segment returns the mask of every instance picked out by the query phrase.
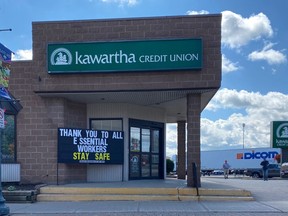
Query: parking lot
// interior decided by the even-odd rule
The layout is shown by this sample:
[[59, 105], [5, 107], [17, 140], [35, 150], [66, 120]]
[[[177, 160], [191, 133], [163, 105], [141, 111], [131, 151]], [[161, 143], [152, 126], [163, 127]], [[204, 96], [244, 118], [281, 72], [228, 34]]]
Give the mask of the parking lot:
[[212, 176], [208, 176], [202, 177], [203, 184], [208, 183], [216, 183], [220, 188], [222, 184], [223, 187], [229, 187], [243, 189], [247, 190], [251, 192], [256, 201], [286, 201], [288, 209], [288, 178], [281, 178], [279, 177], [271, 178], [267, 181], [263, 181], [262, 179], [257, 179], [245, 176], [239, 175], [240, 176], [229, 175], [229, 179], [224, 179], [223, 175]]

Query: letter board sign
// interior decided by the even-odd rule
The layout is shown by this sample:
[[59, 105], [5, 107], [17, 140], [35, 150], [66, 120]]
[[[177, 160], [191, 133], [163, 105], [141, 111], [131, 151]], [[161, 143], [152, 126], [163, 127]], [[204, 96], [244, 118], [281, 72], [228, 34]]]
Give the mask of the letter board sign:
[[58, 128], [58, 163], [86, 163], [109, 164], [123, 164], [124, 155], [124, 132], [122, 131], [91, 130], [87, 129], [63, 128]]

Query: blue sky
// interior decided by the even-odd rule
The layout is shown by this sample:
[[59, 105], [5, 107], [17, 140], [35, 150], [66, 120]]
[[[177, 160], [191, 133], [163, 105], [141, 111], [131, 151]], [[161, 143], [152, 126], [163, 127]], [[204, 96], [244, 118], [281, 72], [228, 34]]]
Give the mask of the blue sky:
[[[287, 60], [288, 30], [286, 22], [288, 18], [287, 12], [288, 0], [146, 0], [0, 0], [0, 29], [12, 28], [12, 32], [0, 32], [0, 42], [15, 52], [14, 60], [32, 59], [32, 21], [70, 20], [137, 17], [207, 14], [222, 13], [222, 70], [223, 76], [221, 89], [202, 113], [201, 128], [201, 150], [216, 149], [242, 148], [243, 136], [243, 123], [245, 123], [244, 131], [245, 141], [245, 147], [268, 147], [270, 143], [270, 122], [278, 120], [288, 120], [288, 64]], [[172, 124], [167, 127], [168, 132], [167, 141], [167, 155], [176, 154], [176, 126]]]

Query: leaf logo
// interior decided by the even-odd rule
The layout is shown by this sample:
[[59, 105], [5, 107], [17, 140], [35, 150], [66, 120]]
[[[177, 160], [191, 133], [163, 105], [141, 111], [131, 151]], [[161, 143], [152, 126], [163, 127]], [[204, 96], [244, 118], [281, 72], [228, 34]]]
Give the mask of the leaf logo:
[[51, 65], [71, 65], [72, 63], [72, 55], [70, 51], [68, 49], [64, 48], [59, 48], [55, 50], [54, 50], [51, 55], [50, 60]]
[[282, 123], [284, 124], [279, 125], [277, 129], [276, 134], [277, 138], [288, 138], [288, 123]]

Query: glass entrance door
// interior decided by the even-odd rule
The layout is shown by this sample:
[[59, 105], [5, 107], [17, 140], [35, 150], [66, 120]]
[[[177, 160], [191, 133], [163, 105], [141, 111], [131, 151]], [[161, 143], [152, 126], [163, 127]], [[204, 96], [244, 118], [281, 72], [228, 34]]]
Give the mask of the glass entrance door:
[[130, 126], [130, 152], [129, 156], [130, 164], [129, 175], [130, 179], [143, 179], [162, 178], [163, 164], [160, 158], [164, 158], [160, 155], [163, 155], [163, 151], [160, 151], [162, 145], [160, 145], [161, 140], [162, 140], [160, 135], [161, 129], [150, 127], [145, 126], [141, 127], [139, 124], [139, 127], [135, 126]]

